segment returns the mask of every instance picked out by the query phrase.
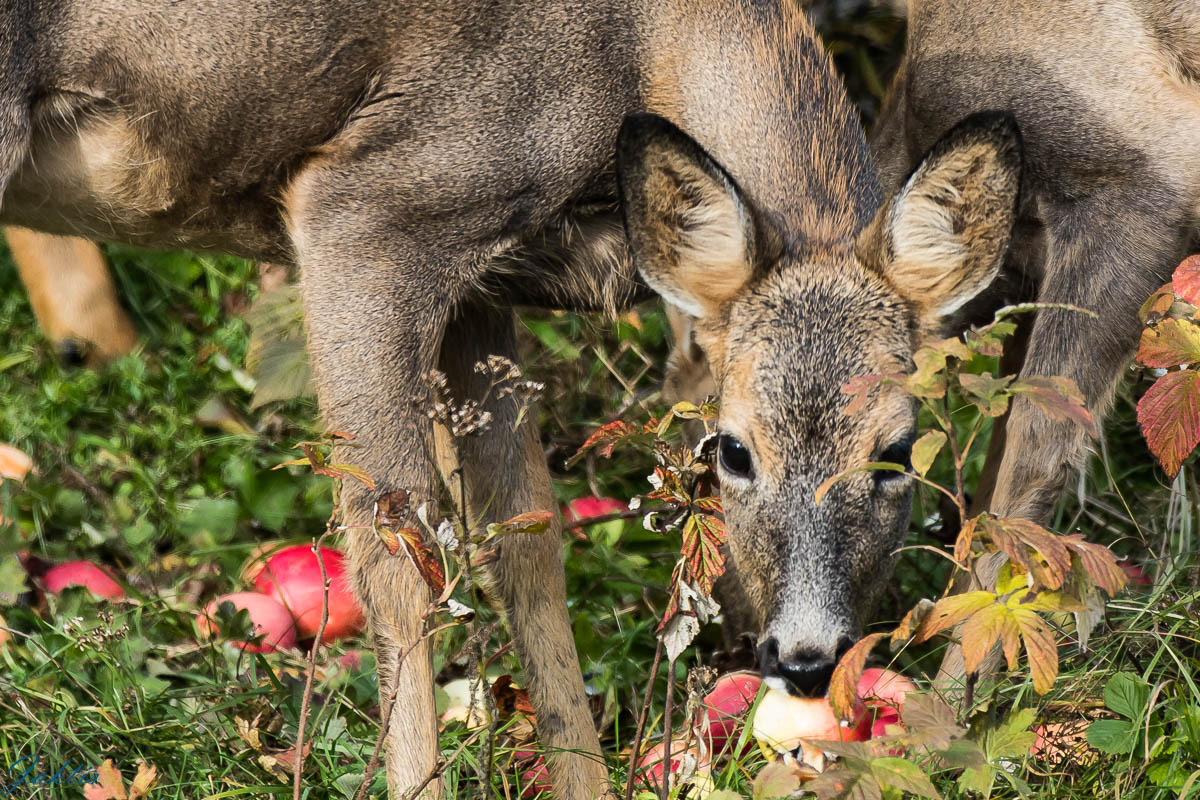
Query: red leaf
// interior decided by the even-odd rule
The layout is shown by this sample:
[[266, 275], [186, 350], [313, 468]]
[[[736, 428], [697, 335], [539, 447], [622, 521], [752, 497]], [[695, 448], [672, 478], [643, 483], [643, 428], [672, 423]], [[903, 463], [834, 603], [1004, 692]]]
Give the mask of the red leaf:
[[724, 524], [718, 518], [705, 514], [693, 514], [683, 526], [681, 554], [687, 566], [691, 582], [703, 593], [710, 594], [714, 583], [725, 571], [725, 556], [722, 550], [726, 538]]
[[440, 596], [445, 588], [446, 575], [442, 564], [436, 552], [429, 546], [425, 542], [421, 532], [413, 528], [402, 528], [396, 531], [412, 564], [418, 571], [435, 596]]
[[1174, 478], [1179, 471], [1183, 462], [1200, 441], [1200, 373], [1191, 369], [1167, 373], [1157, 380], [1138, 402], [1138, 422], [1150, 450], [1156, 457], [1169, 477]]
[[854, 396], [842, 412], [847, 415], [854, 415], [860, 412], [866, 407], [869, 397], [873, 391], [884, 379], [884, 375], [871, 374], [853, 377], [841, 387], [841, 393]]
[[1173, 292], [1182, 299], [1195, 306], [1200, 306], [1200, 255], [1192, 255], [1179, 264], [1173, 274], [1172, 282]]
[[605, 457], [610, 457], [614, 448], [622, 440], [639, 433], [638, 429], [629, 423], [619, 420], [603, 425], [592, 434], [579, 449], [571, 460], [572, 464], [593, 448], [599, 448], [598, 452]]
[[1137, 355], [1137, 361], [1144, 366], [1155, 368], [1169, 368], [1200, 362], [1200, 326], [1191, 320], [1169, 319], [1143, 330]]
[[[980, 534], [988, 537], [1016, 563], [1034, 574], [1035, 579], [1047, 589], [1060, 589], [1071, 566], [1070, 554], [1062, 539], [1032, 521], [1019, 518], [997, 518], [983, 515], [980, 520]], [[1035, 559], [1030, 559], [1027, 548], [1037, 551], [1046, 561], [1045, 567]]]
[[1128, 575], [1119, 563], [1117, 557], [1105, 546], [1084, 541], [1082, 535], [1076, 534], [1062, 537], [1064, 544], [1078, 555], [1080, 564], [1092, 581], [1111, 596], [1115, 596], [1128, 582]]
[[1071, 379], [1059, 376], [1048, 377], [1042, 376], [1032, 376], [1015, 381], [1010, 387], [1010, 391], [1025, 397], [1052, 419], [1079, 424], [1095, 439], [1099, 436], [1093, 420], [1084, 403], [1084, 399], [1077, 386]]

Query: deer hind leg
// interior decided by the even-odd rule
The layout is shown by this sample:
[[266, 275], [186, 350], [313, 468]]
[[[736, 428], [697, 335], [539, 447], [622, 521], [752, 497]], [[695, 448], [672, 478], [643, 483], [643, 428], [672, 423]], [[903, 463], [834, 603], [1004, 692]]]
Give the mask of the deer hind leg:
[[133, 350], [137, 341], [136, 331], [120, 305], [118, 295], [103, 254], [94, 243], [79, 238], [56, 236], [9, 226], [5, 232], [12, 255], [40, 326], [45, 334], [68, 360], [81, 360], [94, 364], [123, 355]]
[[[507, 535], [494, 541], [499, 560], [491, 568], [492, 591], [504, 608], [535, 711], [540, 742], [548, 752], [548, 764], [556, 796], [568, 800], [592, 800], [608, 791], [607, 775], [585, 693], [568, 612], [561, 549], [561, 521], [556, 512], [551, 528], [541, 535]], [[488, 430], [454, 440], [468, 489], [468, 507], [473, 525], [481, 526], [533, 510], [557, 511], [551, 481], [535, 424], [527, 419], [518, 426], [518, 407], [513, 397], [491, 398], [485, 407], [493, 416]], [[490, 379], [473, 368], [492, 354], [515, 359], [516, 345], [512, 312], [472, 307], [461, 310], [447, 332], [441, 361], [457, 399], [482, 399]]]

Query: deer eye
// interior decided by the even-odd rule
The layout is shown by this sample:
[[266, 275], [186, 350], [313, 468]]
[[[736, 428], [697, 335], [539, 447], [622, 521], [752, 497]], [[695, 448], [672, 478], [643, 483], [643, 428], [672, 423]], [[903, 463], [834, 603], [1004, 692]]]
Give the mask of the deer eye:
[[728, 434], [721, 434], [718, 445], [720, 464], [724, 470], [734, 476], [749, 479], [753, 477], [753, 467], [751, 455], [747, 447], [736, 438]]
[[[894, 442], [881, 451], [877, 460], [881, 462], [900, 464], [906, 472], [911, 471], [911, 458], [914, 439], [913, 435], [908, 435], [903, 438]], [[880, 481], [902, 477], [900, 473], [880, 470], [875, 472], [876, 478]]]

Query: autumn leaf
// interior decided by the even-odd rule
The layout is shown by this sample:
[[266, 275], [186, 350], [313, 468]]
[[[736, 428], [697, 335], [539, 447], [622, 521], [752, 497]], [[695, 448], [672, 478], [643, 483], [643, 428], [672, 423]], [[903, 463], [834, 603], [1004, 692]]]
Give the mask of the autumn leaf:
[[917, 632], [916, 641], [924, 641], [941, 631], [953, 627], [983, 608], [997, 601], [997, 596], [992, 592], [980, 590], [944, 597], [937, 602], [926, 619]]
[[927, 748], [944, 751], [953, 742], [966, 734], [966, 729], [958, 725], [954, 711], [941, 697], [931, 692], [909, 692], [905, 695], [901, 717], [904, 725], [914, 739]]
[[1020, 630], [1012, 613], [1005, 604], [993, 603], [978, 611], [965, 621], [960, 632], [965, 669], [969, 673], [976, 672], [984, 658], [999, 639], [1003, 641], [1005, 654], [1010, 669], [1016, 669], [1020, 643]]
[[705, 514], [692, 514], [683, 526], [681, 554], [686, 564], [690, 579], [702, 593], [710, 594], [714, 583], [725, 571], [726, 558], [722, 548], [726, 540], [724, 523], [715, 517]]
[[129, 800], [137, 800], [140, 798], [145, 797], [157, 782], [157, 769], [155, 766], [146, 764], [143, 760], [137, 763], [137, 771], [134, 780], [129, 789]]
[[[400, 539], [396, 530], [378, 525], [375, 528], [376, 535], [384, 545], [390, 555], [395, 556], [399, 551], [400, 543]], [[413, 529], [409, 528], [404, 530], [411, 532], [411, 534], [420, 535]]]
[[[1032, 521], [1014, 517], [999, 518], [985, 515], [979, 518], [978, 529], [979, 533], [986, 536], [1000, 548], [1014, 562], [1021, 565], [1025, 570], [1033, 573], [1034, 577], [1042, 586], [1052, 589], [1060, 589], [1071, 568], [1070, 553], [1061, 538]], [[1045, 559], [1044, 565], [1036, 559], [1030, 558], [1028, 549], [1033, 549]]]
[[1151, 368], [1171, 368], [1200, 362], [1200, 326], [1191, 320], [1169, 319], [1154, 326], [1145, 328], [1141, 336], [1137, 358], [1138, 363]]
[[896, 757], [884, 757], [873, 759], [870, 763], [871, 771], [881, 786], [897, 789], [933, 800], [941, 800], [941, 796], [921, 769], [914, 763], [905, 759]]
[[918, 439], [913, 445], [911, 453], [911, 464], [916, 473], [924, 477], [928, 471], [947, 440], [946, 434], [937, 430], [931, 430]]
[[1078, 556], [1080, 565], [1093, 582], [1111, 596], [1115, 596], [1128, 583], [1128, 576], [1119, 566], [1117, 557], [1105, 546], [1084, 541], [1080, 533], [1062, 537], [1064, 545]]
[[889, 635], [891, 646], [894, 651], [897, 645], [905, 642], [913, 636], [916, 631], [925, 620], [934, 607], [934, 603], [924, 597], [909, 610], [899, 624]]
[[1010, 397], [1008, 388], [1014, 377], [997, 378], [987, 373], [978, 375], [967, 373], [958, 374], [959, 385], [965, 390], [981, 413], [989, 417], [998, 417], [1005, 413], [1008, 408]]
[[1034, 611], [1015, 607], [1011, 612], [1020, 630], [1025, 647], [1031, 675], [1035, 692], [1044, 695], [1052, 688], [1058, 673], [1058, 661], [1057, 644], [1053, 631], [1042, 617]]
[[591, 449], [597, 448], [600, 455], [604, 457], [610, 457], [616, 445], [626, 439], [640, 433], [636, 427], [629, 423], [619, 420], [603, 425], [592, 433], [567, 464], [568, 468], [576, 463]]
[[841, 393], [853, 396], [843, 411], [845, 415], [850, 416], [860, 413], [866, 406], [872, 392], [884, 380], [886, 376], [875, 374], [854, 376], [841, 387]]
[[817, 796], [818, 800], [882, 800], [882, 791], [877, 780], [866, 763], [845, 763], [835, 769], [827, 770], [807, 783], [804, 788]]
[[526, 534], [542, 534], [548, 530], [555, 517], [555, 512], [542, 510], [534, 510], [517, 515], [503, 522], [488, 524], [488, 531], [491, 536], [517, 533]]
[[835, 713], [842, 719], [852, 719], [858, 702], [857, 686], [865, 665], [866, 659], [875, 645], [889, 634], [883, 633], [875, 633], [862, 638], [843, 655], [833, 673], [828, 693], [828, 698]]
[[391, 491], [382, 493], [377, 497], [375, 508], [375, 518], [378, 524], [384, 526], [399, 526], [404, 524], [404, 513], [409, 507], [409, 493], [403, 489], [396, 489]]
[[1175, 294], [1192, 305], [1200, 307], [1200, 255], [1191, 255], [1183, 260], [1176, 268], [1172, 277], [1172, 288]]
[[1169, 477], [1174, 478], [1179, 471], [1183, 462], [1200, 441], [1200, 372], [1193, 370], [1182, 370], [1165, 374], [1152, 385], [1138, 402], [1137, 413], [1140, 428], [1149, 448]]
[[399, 538], [410, 561], [430, 588], [435, 596], [440, 596], [445, 588], [446, 576], [442, 562], [433, 548], [426, 544], [424, 535], [419, 530], [412, 528], [400, 528], [395, 531]]
[[1175, 301], [1175, 293], [1171, 283], [1167, 283], [1154, 292], [1140, 308], [1138, 314], [1140, 320], [1144, 323], [1152, 323], [1160, 320], [1167, 315]]
[[958, 535], [956, 538], [953, 555], [956, 562], [965, 569], [968, 565], [967, 560], [971, 550], [971, 545], [980, 517], [976, 517], [969, 520], [961, 527]]
[[1076, 384], [1069, 378], [1058, 376], [1032, 376], [1014, 381], [1009, 388], [1015, 394], [1023, 396], [1052, 419], [1078, 424], [1093, 438], [1098, 438], [1098, 432], [1091, 415], [1085, 405], [1083, 397]]
[[84, 784], [84, 797], [88, 800], [128, 800], [128, 796], [124, 787], [124, 781], [119, 771], [114, 765], [111, 759], [107, 759], [98, 766], [96, 770], [99, 782], [95, 784]]

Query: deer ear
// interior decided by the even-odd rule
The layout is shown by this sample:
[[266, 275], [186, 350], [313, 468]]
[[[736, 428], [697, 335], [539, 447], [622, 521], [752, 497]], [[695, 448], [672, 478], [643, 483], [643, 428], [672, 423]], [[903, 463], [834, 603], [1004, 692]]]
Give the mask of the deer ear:
[[752, 214], [732, 179], [699, 145], [670, 122], [654, 114], [635, 114], [627, 116], [618, 135], [616, 164], [619, 189], [628, 240], [636, 264], [644, 280], [666, 300], [694, 318], [703, 318], [740, 292], [751, 278], [755, 245], [755, 226]]
[[899, 294], [916, 307], [924, 325], [935, 326], [986, 288], [1000, 271], [1010, 241], [1017, 210], [1022, 164], [1022, 147], [1019, 129], [1011, 115], [984, 111], [966, 118], [937, 142], [895, 196], [885, 203], [872, 223], [860, 235], [856, 250], [860, 261], [880, 272]]

